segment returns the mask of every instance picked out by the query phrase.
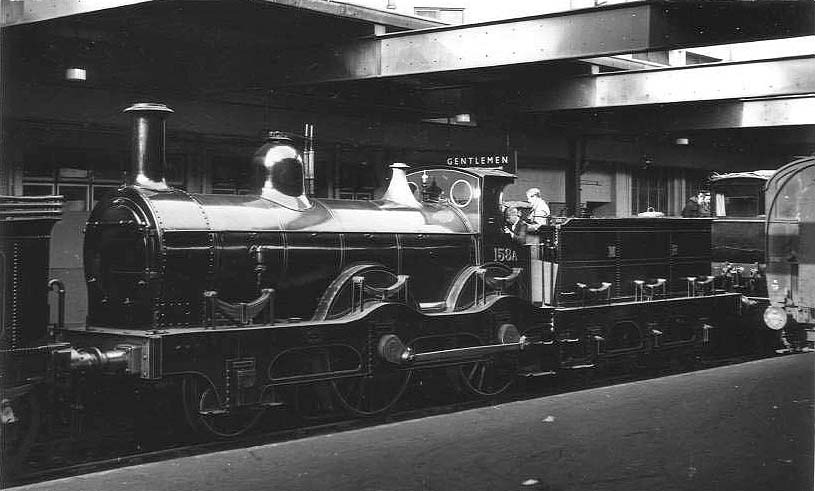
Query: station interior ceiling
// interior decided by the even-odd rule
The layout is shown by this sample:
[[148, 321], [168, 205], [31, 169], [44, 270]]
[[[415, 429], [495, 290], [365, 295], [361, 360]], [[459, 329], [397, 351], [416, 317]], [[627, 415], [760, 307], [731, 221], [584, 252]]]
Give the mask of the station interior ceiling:
[[[697, 145], [749, 154], [757, 149], [781, 156], [815, 154], [815, 110], [798, 119], [772, 117], [751, 125], [734, 124], [724, 108], [738, 109], [752, 99], [734, 88], [732, 94], [718, 86], [712, 96], [699, 89], [675, 100], [647, 99], [644, 87], [629, 87], [642, 93], [642, 99], [624, 104], [607, 103], [561, 108], [531, 103], [551, 86], [566, 84], [567, 100], [583, 97], [583, 81], [614, 74], [612, 65], [603, 66], [600, 56], [622, 53], [597, 53], [591, 59], [573, 54], [543, 57], [533, 63], [520, 58], [481, 66], [456, 66], [416, 73], [409, 71], [381, 76], [336, 76], [318, 66], [322, 58], [313, 56], [316, 49], [346, 67], [368, 62], [358, 47], [381, 49], [377, 44], [412, 35], [398, 32], [410, 27], [431, 27], [425, 34], [458, 32], [467, 37], [469, 26], [435, 29], [431, 23], [379, 28], [372, 20], [350, 16], [339, 17], [294, 6], [298, 2], [198, 0], [148, 2], [4, 27], [2, 60], [5, 86], [23, 87], [65, 83], [61, 76], [67, 66], [94, 66], [94, 75], [84, 82], [86, 89], [126, 91], [147, 98], [160, 99], [175, 96], [193, 100], [235, 103], [295, 110], [329, 112], [363, 118], [372, 114], [391, 120], [416, 122], [468, 113], [483, 127], [520, 128], [530, 136], [556, 130], [578, 136], [593, 135], [670, 141], [682, 136]], [[812, 2], [787, 2], [785, 9], [771, 7], [778, 2], [646, 2], [631, 7], [671, 11], [671, 16], [652, 19], [638, 52], [815, 34], [815, 9]], [[815, 70], [796, 68], [790, 72], [795, 82], [763, 96], [766, 101], [790, 100], [813, 108], [812, 80], [797, 80]], [[791, 60], [777, 59], [755, 70], [787, 69]], [[699, 87], [703, 87], [711, 73], [695, 67]], [[496, 31], [514, 28], [508, 22], [480, 27]], [[570, 23], [569, 13], [540, 21]], [[631, 76], [645, 81], [652, 70], [631, 71]], [[800, 61], [815, 66], [815, 58], [803, 57]]]

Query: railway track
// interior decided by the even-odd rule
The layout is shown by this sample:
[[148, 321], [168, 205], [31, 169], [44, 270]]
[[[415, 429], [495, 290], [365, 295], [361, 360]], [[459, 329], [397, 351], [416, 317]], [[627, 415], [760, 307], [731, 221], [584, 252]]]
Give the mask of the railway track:
[[[515, 390], [492, 398], [464, 399], [457, 397], [456, 391], [431, 378], [418, 378], [396, 410], [382, 416], [370, 418], [349, 418], [337, 408], [317, 417], [300, 417], [281, 410], [269, 410], [256, 432], [230, 440], [203, 440], [188, 431], [175, 430], [169, 435], [139, 435], [138, 424], [123, 417], [90, 431], [84, 431], [85, 438], [81, 440], [62, 434], [54, 434], [40, 441], [20, 474], [5, 478], [4, 487], [24, 485], [130, 466], [234, 449], [281, 442], [451, 413], [493, 405], [569, 392], [619, 384], [752, 361], [758, 356], [733, 356], [701, 361], [692, 368], [669, 365], [631, 372], [620, 372], [601, 375], [586, 371], [568, 373], [555, 379], [536, 380], [518, 384]], [[436, 383], [437, 387], [415, 387]]]

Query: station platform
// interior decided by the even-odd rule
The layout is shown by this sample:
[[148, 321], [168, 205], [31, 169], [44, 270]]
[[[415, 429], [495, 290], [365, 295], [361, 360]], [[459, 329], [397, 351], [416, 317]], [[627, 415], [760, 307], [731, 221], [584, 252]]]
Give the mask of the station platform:
[[815, 399], [815, 353], [783, 356], [660, 378], [551, 396], [292, 441], [164, 461], [19, 487], [14, 490], [106, 491], [129, 490], [170, 491], [327, 490], [339, 491], [512, 490], [558, 491], [577, 490], [693, 490], [788, 491], [813, 489], [813, 418]]

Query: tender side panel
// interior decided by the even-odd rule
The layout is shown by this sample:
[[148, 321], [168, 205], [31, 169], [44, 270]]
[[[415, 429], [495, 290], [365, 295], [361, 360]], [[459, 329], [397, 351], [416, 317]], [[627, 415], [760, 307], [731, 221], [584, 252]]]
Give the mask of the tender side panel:
[[577, 282], [596, 287], [603, 282], [612, 283], [612, 297], [632, 297], [634, 293], [634, 280], [666, 279], [666, 292], [684, 292], [687, 284], [685, 277], [707, 275], [710, 271], [710, 220], [662, 219], [571, 219], [560, 226], [557, 232], [559, 269], [557, 287], [559, 292], [574, 292]]

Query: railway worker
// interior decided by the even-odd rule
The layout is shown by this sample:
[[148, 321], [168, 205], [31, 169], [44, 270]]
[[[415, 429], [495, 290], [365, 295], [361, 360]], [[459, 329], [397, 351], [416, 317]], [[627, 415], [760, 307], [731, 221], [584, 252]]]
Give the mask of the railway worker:
[[700, 216], [705, 217], [710, 216], [710, 201], [711, 197], [709, 192], [700, 191], [697, 199], [699, 206]]
[[548, 205], [541, 196], [541, 193], [539, 188], [534, 187], [527, 190], [526, 193], [527, 200], [531, 205], [531, 211], [527, 219], [528, 227], [528, 231], [533, 232], [537, 231], [540, 226], [548, 224], [550, 213], [550, 209]]
[[526, 239], [527, 225], [521, 218], [521, 213], [517, 207], [513, 206], [509, 206], [505, 211], [505, 224], [504, 229], [505, 233], [515, 240], [523, 242]]
[[681, 216], [686, 218], [697, 217], [701, 217], [701, 211], [699, 201], [700, 194], [689, 197], [687, 202], [683, 208], [681, 212]]

